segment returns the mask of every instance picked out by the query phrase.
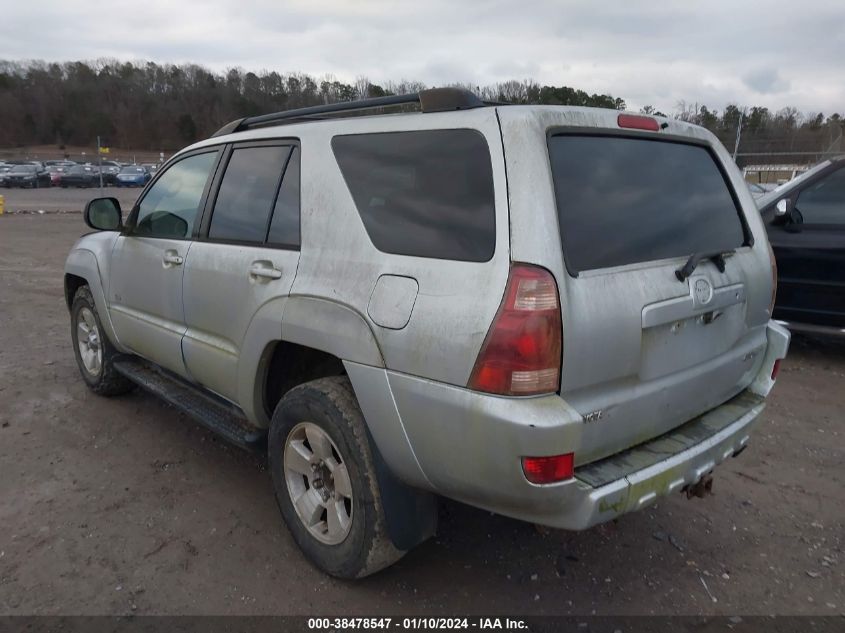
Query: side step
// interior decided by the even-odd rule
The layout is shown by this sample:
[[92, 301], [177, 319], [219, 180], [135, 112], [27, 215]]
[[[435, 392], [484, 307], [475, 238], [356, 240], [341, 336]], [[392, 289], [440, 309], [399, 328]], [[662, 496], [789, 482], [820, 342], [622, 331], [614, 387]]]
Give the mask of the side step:
[[267, 431], [251, 424], [237, 407], [214, 395], [210, 394], [163, 369], [138, 357], [127, 356], [114, 360], [114, 366], [117, 371], [142, 388], [161, 398], [190, 416], [231, 443], [246, 449], [261, 449], [266, 439]]

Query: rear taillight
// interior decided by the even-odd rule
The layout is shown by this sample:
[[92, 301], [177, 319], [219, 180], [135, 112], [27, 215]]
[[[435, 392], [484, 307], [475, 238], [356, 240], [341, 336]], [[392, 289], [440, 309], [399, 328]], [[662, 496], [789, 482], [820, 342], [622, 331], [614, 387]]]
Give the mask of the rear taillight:
[[535, 484], [548, 484], [557, 482], [572, 478], [574, 474], [574, 453], [562, 454], [564, 455], [536, 457], [522, 457], [522, 463], [523, 473], [528, 481]]
[[771, 375], [771, 380], [776, 380], [780, 368], [781, 362], [782, 359], [776, 359], [773, 364]]
[[652, 131], [659, 131], [659, 126], [658, 122], [656, 119], [646, 116], [627, 114], [618, 114], [617, 123], [620, 128], [636, 129]]
[[557, 286], [551, 274], [543, 268], [522, 264], [514, 264], [511, 268], [504, 298], [487, 335], [472, 372], [468, 387], [474, 390], [504, 395], [522, 396], [556, 392], [560, 381], [562, 339], [562, 325]]

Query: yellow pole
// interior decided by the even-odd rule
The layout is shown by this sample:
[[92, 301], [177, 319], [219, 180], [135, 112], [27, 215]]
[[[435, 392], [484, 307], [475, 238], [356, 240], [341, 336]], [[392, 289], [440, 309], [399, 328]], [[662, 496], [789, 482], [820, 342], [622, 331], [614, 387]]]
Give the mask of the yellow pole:
[[2, 195], [0, 195], [0, 214], [1, 216], [4, 212], [4, 196]]

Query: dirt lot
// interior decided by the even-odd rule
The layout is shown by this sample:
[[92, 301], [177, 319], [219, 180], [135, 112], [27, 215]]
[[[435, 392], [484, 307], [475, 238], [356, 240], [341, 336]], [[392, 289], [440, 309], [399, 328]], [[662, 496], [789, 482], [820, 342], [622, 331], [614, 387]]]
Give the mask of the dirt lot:
[[54, 212], [79, 212], [83, 210], [86, 203], [93, 198], [104, 196], [116, 197], [119, 201], [123, 210], [128, 212], [141, 190], [140, 188], [104, 187], [101, 194], [99, 188], [65, 188], [57, 187], [33, 189], [8, 188], [0, 188], [0, 195], [4, 196], [6, 213], [24, 212], [35, 213], [42, 211], [49, 213]]
[[69, 342], [68, 316], [62, 298], [62, 263], [71, 244], [85, 229], [79, 215], [6, 215], [0, 221], [0, 614], [124, 614], [131, 613], [324, 614], [489, 613], [512, 614], [835, 614], [845, 612], [845, 489], [845, 428], [845, 343], [818, 339], [796, 339], [763, 420], [745, 454], [716, 470], [714, 496], [691, 502], [677, 495], [646, 511], [582, 533], [540, 533], [531, 526], [454, 503], [443, 503], [439, 535], [381, 574], [359, 582], [341, 582], [323, 576], [304, 561], [281, 522], [262, 458], [228, 447], [169, 407], [140, 392], [114, 399], [102, 399], [87, 391], [77, 373]]

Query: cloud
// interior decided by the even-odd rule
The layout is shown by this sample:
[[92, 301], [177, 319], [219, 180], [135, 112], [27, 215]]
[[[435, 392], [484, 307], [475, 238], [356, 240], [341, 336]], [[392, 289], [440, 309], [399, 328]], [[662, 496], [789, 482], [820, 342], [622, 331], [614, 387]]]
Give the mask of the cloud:
[[132, 10], [132, 20], [119, 17], [120, 4], [90, 0], [82, 5], [64, 1], [40, 0], [38, 13], [25, 3], [12, 3], [4, 9], [0, 30], [0, 59], [45, 59], [51, 61], [105, 57], [163, 62], [195, 62], [219, 71], [234, 66], [257, 70], [300, 71], [320, 76], [331, 74], [349, 83], [362, 74], [375, 83], [405, 79], [433, 85], [454, 82], [482, 85], [512, 79], [532, 78], [543, 84], [565, 85], [624, 98], [633, 109], [648, 104], [670, 113], [681, 100], [720, 109], [729, 103], [780, 108], [789, 104], [805, 111], [842, 111], [845, 107], [845, 84], [842, 80], [841, 59], [845, 58], [845, 4], [839, 0], [806, 0], [796, 12], [793, 0], [711, 0], [707, 2], [630, 0], [624, 3], [548, 0], [430, 0], [420, 3], [379, 0], [259, 0], [251, 3], [240, 0], [147, 0]]
[[779, 93], [783, 92], [789, 88], [789, 82], [781, 78], [777, 70], [773, 68], [760, 68], [747, 73], [743, 78], [744, 84], [756, 92], [762, 94]]

